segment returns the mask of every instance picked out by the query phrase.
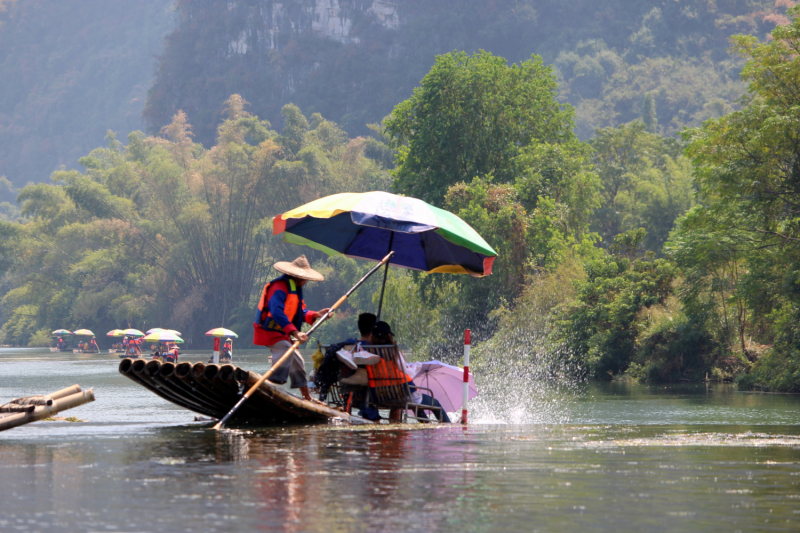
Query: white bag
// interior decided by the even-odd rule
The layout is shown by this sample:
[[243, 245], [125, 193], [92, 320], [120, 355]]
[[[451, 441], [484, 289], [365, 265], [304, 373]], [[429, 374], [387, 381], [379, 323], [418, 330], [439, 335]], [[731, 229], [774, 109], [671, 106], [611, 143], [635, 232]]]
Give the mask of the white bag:
[[343, 363], [351, 369], [356, 370], [358, 366], [355, 362], [351, 353], [347, 351], [342, 349], [337, 352], [337, 358]]
[[358, 368], [354, 374], [346, 378], [341, 378], [339, 383], [346, 385], [367, 386], [369, 382], [367, 372], [365, 368]]

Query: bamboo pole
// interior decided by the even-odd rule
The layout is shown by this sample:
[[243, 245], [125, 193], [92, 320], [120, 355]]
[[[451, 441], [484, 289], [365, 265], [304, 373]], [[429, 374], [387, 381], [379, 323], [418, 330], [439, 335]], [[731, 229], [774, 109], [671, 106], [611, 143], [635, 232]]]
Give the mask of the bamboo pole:
[[[259, 378], [257, 382], [250, 388], [234, 406], [212, 429], [220, 430], [224, 425], [250, 396], [259, 388], [286, 359], [291, 356], [301, 343], [298, 339], [292, 345], [277, 362], [275, 362], [269, 370]], [[378, 264], [369, 271], [350, 289], [321, 317], [313, 324], [307, 333], [311, 333], [315, 330], [330, 317], [333, 312], [346, 301], [348, 297], [372, 275], [376, 271], [390, 260], [394, 253], [390, 251]]]
[[[6, 416], [0, 413], [0, 431], [1, 431], [54, 416], [60, 412], [76, 407], [95, 400], [93, 389], [89, 389], [85, 391], [80, 391], [80, 387], [75, 386], [57, 391], [54, 395], [62, 394], [57, 399], [53, 399], [52, 396], [46, 396], [46, 404], [35, 406], [33, 410], [29, 412], [17, 413], [10, 413]], [[65, 394], [65, 392], [75, 388], [79, 391], [72, 394]]]

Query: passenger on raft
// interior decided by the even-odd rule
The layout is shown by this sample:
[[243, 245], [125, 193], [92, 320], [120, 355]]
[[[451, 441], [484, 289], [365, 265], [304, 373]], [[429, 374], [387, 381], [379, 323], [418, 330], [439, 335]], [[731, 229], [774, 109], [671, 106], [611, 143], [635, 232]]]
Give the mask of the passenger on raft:
[[357, 343], [356, 350], [360, 349], [361, 345], [370, 345], [372, 330], [377, 321], [377, 316], [372, 313], [363, 313], [359, 315], [357, 325], [361, 337]]
[[[404, 358], [403, 354], [398, 349], [398, 353], [402, 367], [401, 369], [406, 375], [411, 395], [411, 402], [422, 405], [428, 405], [441, 408], [442, 407], [439, 401], [426, 394], [421, 393], [416, 387], [408, 371], [408, 365]], [[394, 336], [388, 323], [379, 320], [372, 329], [371, 338], [371, 345], [395, 345]], [[402, 409], [392, 409], [388, 420], [401, 421]], [[442, 421], [447, 423], [451, 422], [446, 411], [442, 408]]]
[[[274, 365], [292, 345], [295, 340], [304, 343], [308, 341], [308, 336], [300, 330], [304, 322], [310, 324], [329, 310], [311, 311], [306, 309], [302, 289], [308, 281], [324, 281], [324, 276], [312, 269], [306, 257], [302, 255], [292, 262], [276, 262], [273, 267], [283, 275], [271, 281], [265, 285], [256, 311], [254, 325], [254, 345], [269, 347]], [[274, 384], [284, 384], [290, 378], [292, 389], [299, 388], [304, 399], [320, 403], [312, 398], [309, 392], [305, 363], [299, 351], [295, 350], [274, 372], [269, 379]]]
[[99, 352], [99, 348], [96, 342], [96, 340], [95, 336], [92, 336], [91, 340], [89, 342], [88, 347], [89, 351], [98, 352]]
[[59, 337], [57, 341], [57, 349], [60, 351], [64, 351], [65, 347], [65, 343], [63, 339], [64, 338]]

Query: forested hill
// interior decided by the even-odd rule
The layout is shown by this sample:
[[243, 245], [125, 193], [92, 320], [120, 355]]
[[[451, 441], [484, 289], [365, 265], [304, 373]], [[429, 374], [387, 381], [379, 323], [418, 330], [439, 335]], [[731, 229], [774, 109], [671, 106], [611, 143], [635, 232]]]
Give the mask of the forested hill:
[[[48, 181], [51, 172], [60, 166], [76, 168], [78, 159], [100, 144], [109, 129], [125, 135], [132, 130], [143, 128], [141, 114], [164, 37], [175, 26], [174, 0], [144, 0], [117, 2], [102, 0], [62, 0], [52, 1], [0, 0], [0, 176], [4, 175], [18, 188], [28, 182]], [[0, 182], [0, 202], [13, 201], [7, 189]]]
[[250, 111], [280, 127], [280, 108], [291, 101], [307, 113], [318, 112], [343, 126], [352, 136], [367, 133], [366, 124], [378, 122], [400, 101], [407, 98], [433, 63], [435, 55], [457, 50], [471, 52], [484, 49], [515, 63], [536, 53], [555, 66], [561, 79], [562, 98], [577, 106], [577, 134], [585, 140], [598, 128], [628, 122], [640, 116], [645, 98], [650, 100], [650, 128], [665, 135], [730, 111], [745, 88], [738, 79], [739, 64], [727, 54], [731, 34], [748, 33], [764, 39], [776, 24], [785, 22], [785, 9], [794, 2], [787, 0], [557, 0], [461, 0], [455, 3], [438, 0], [239, 0], [222, 2], [178, 0], [179, 25], [168, 38], [157, 77], [148, 97], [145, 116], [153, 132], [168, 123], [179, 108], [186, 112], [199, 141], [211, 145], [221, 116], [221, 104], [231, 93], [239, 93], [253, 105]]
[[[436, 54], [484, 49], [515, 63], [537, 53], [558, 70], [562, 98], [576, 106], [577, 134], [585, 140], [599, 127], [624, 123], [642, 115], [643, 102], [647, 99], [649, 129], [666, 135], [731, 110], [744, 87], [738, 79], [739, 64], [726, 53], [730, 34], [748, 33], [764, 39], [776, 24], [784, 23], [789, 0], [534, 0], [283, 0], [234, 0], [230, 1], [142, 0], [133, 3], [92, 0], [28, 1], [0, 0], [0, 172], [17, 188], [29, 182], [45, 181], [57, 167], [75, 168], [78, 158], [99, 144], [108, 129], [123, 135], [147, 125], [152, 133], [169, 123], [177, 109], [185, 110], [198, 140], [210, 147], [221, 119], [222, 103], [235, 92], [252, 102], [250, 111], [281, 128], [280, 108], [291, 101], [308, 114], [318, 112], [342, 125], [352, 136], [367, 133], [366, 124], [378, 122], [399, 102], [406, 99], [432, 65]], [[0, 187], [0, 202], [13, 200], [13, 191]]]

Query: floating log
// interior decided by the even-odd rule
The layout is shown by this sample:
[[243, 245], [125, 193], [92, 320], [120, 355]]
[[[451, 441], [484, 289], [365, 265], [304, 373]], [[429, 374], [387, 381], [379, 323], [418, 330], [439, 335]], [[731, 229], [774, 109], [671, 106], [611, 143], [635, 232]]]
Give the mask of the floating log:
[[74, 385], [44, 396], [35, 396], [16, 399], [0, 407], [0, 431], [6, 430], [15, 427], [51, 417], [61, 412], [96, 400], [92, 389], [82, 391], [79, 385]]
[[[119, 364], [119, 373], [170, 402], [206, 416], [220, 418], [229, 412], [245, 391], [259, 379], [260, 375], [229, 364], [224, 365], [182, 362], [178, 364], [166, 363], [156, 360], [151, 361], [124, 359]], [[266, 424], [318, 422], [336, 419], [352, 423], [372, 423], [358, 417], [295, 396], [282, 387], [266, 381], [236, 415], [235, 420]]]

